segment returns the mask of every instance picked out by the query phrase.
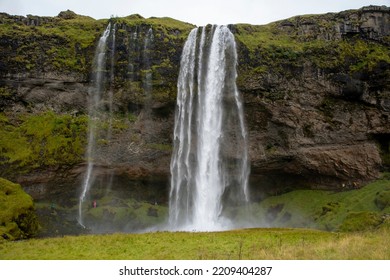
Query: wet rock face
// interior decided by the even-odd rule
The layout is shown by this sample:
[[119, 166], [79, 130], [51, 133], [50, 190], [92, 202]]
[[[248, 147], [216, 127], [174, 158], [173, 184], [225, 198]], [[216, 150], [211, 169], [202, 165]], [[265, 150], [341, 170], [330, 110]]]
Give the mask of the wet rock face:
[[[229, 26], [235, 35], [239, 62], [237, 83], [243, 98], [249, 137], [252, 180], [257, 189], [266, 186], [273, 188], [282, 187], [339, 188], [343, 185], [358, 185], [377, 177], [380, 171], [389, 169], [390, 100], [389, 7], [370, 7], [358, 10], [312, 16], [300, 16], [263, 26], [239, 25]], [[134, 23], [118, 20], [116, 42], [114, 96], [114, 109], [116, 116], [127, 116], [117, 119], [112, 145], [102, 139], [98, 144], [102, 154], [97, 165], [103, 167], [114, 164], [117, 173], [133, 174], [137, 178], [157, 175], [168, 177], [173, 131], [177, 81], [181, 52], [187, 35], [194, 26], [165, 21], [157, 24], [156, 20], [133, 16]], [[0, 31], [0, 56], [0, 107], [9, 119], [16, 119], [27, 112], [35, 113], [53, 110], [59, 114], [85, 114], [91, 66], [95, 45], [106, 24], [65, 12], [54, 18], [16, 17], [0, 14]], [[149, 52], [151, 69], [146, 69], [143, 64], [143, 35], [151, 26], [154, 33], [153, 51]], [[43, 26], [53, 24], [65, 27], [76, 26], [80, 37], [93, 33], [92, 37], [83, 38], [62, 36], [58, 30], [52, 34]], [[152, 73], [152, 101], [145, 108], [143, 78]], [[17, 31], [33, 29], [40, 32], [23, 32], [15, 39], [6, 29], [13, 20]], [[83, 173], [83, 166], [69, 166], [66, 170], [76, 176]], [[82, 21], [83, 28], [94, 30], [83, 33], [75, 20]], [[65, 44], [72, 46], [63, 50], [57, 47]], [[36, 44], [37, 39], [47, 43], [41, 46]], [[21, 179], [27, 183], [28, 175]], [[23, 50], [31, 54], [28, 58]]]

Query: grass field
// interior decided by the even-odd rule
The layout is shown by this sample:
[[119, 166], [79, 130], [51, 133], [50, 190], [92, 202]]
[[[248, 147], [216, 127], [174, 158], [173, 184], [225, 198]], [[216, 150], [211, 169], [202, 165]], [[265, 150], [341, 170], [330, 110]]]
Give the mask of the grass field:
[[[255, 220], [264, 222], [261, 228], [243, 229], [220, 232], [155, 232], [132, 234], [121, 233], [94, 235], [65, 236], [53, 238], [35, 238], [18, 241], [8, 241], [0, 238], [0, 259], [46, 260], [50, 259], [83, 260], [123, 260], [127, 259], [140, 260], [156, 259], [161, 260], [199, 260], [274, 259], [287, 260], [294, 259], [337, 260], [360, 259], [390, 260], [390, 185], [389, 174], [384, 174], [382, 178], [362, 188], [338, 192], [314, 190], [297, 190], [284, 194], [267, 198], [260, 203], [251, 205]], [[240, 220], [245, 218], [238, 211], [235, 218]]]
[[100, 235], [85, 235], [30, 239], [19, 241], [11, 241], [0, 240], [0, 259], [47, 260], [149, 260], [153, 259], [164, 260], [209, 260], [268, 259], [291, 260], [295, 259], [336, 260], [362, 259], [367, 260], [390, 260], [390, 183], [387, 173], [383, 178], [360, 189], [340, 192], [299, 190], [266, 199], [254, 207], [258, 220], [269, 222], [268, 227], [217, 232], [154, 232], [138, 234], [127, 234], [123, 233]]
[[149, 260], [153, 259], [164, 260], [219, 260], [228, 259], [232, 260], [245, 259], [275, 259], [288, 260], [292, 259], [337, 260], [362, 259], [386, 260], [390, 259], [390, 229], [385, 227], [374, 231], [355, 233], [339, 233], [302, 229], [250, 229], [221, 232], [160, 232], [137, 234], [122, 234], [100, 235], [68, 236], [56, 238], [36, 239], [14, 242], [4, 242], [0, 244], [0, 259], [52, 260], [128, 260]]

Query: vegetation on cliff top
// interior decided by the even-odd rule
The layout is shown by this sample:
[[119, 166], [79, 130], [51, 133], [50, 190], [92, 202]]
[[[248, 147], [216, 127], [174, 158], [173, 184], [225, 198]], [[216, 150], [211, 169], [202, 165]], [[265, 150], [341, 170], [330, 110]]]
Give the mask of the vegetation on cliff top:
[[0, 69], [2, 72], [15, 73], [35, 71], [45, 72], [56, 71], [62, 71], [69, 74], [73, 72], [87, 74], [90, 70], [90, 59], [93, 55], [96, 40], [104, 27], [105, 21], [97, 21], [91, 18], [77, 15], [69, 17], [46, 17], [27, 16], [27, 18], [21, 17], [13, 17], [6, 14], [0, 14], [0, 37], [2, 38], [0, 46], [3, 63], [8, 65], [7, 69]]
[[41, 72], [59, 71], [79, 75], [86, 78], [90, 72], [96, 43], [110, 20], [119, 26], [119, 33], [125, 32], [136, 26], [143, 26], [150, 27], [158, 31], [157, 36], [167, 41], [173, 38], [183, 39], [193, 26], [170, 18], [155, 18], [145, 19], [137, 15], [119, 18], [96, 20], [90, 17], [78, 15], [70, 11], [60, 12], [57, 17], [41, 17], [29, 15], [27, 17], [13, 16], [0, 12], [0, 41], [1, 59], [5, 65], [8, 65], [7, 69], [0, 69], [2, 73]]
[[[381, 63], [390, 64], [390, 53], [388, 47], [390, 42], [388, 37], [383, 38], [382, 42], [375, 40], [368, 40], [357, 33], [343, 36], [336, 31], [337, 17], [328, 15], [319, 16], [313, 16], [297, 17], [287, 20], [260, 26], [241, 24], [235, 26], [235, 36], [243, 51], [247, 50], [249, 54], [249, 61], [243, 61], [243, 74], [250, 75], [253, 71], [265, 73], [269, 72], [287, 75], [292, 74], [305, 65], [311, 64], [320, 69], [351, 74], [374, 71]], [[252, 72], [246, 72], [253, 67]], [[290, 69], [291, 73], [285, 71]]]

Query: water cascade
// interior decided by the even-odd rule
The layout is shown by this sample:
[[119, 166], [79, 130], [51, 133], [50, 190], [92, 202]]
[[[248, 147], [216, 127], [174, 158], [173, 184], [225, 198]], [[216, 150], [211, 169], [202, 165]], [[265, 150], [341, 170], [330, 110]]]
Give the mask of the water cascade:
[[174, 145], [170, 168], [171, 172], [171, 181], [169, 219], [169, 227], [174, 230], [195, 230], [199, 231], [220, 230], [231, 228], [238, 226], [233, 209], [236, 207], [245, 205], [248, 200], [248, 182], [249, 170], [247, 146], [247, 134], [244, 121], [243, 108], [239, 93], [236, 84], [237, 71], [236, 73], [237, 56], [234, 36], [226, 26], [209, 26], [196, 28], [191, 31], [183, 49], [177, 86], [178, 90], [174, 132]]
[[[96, 136], [98, 128], [98, 124], [102, 117], [102, 107], [105, 103], [103, 95], [105, 91], [106, 79], [106, 64], [107, 42], [111, 32], [111, 23], [109, 23], [99, 40], [95, 53], [93, 65], [93, 69], [94, 69], [92, 85], [89, 91], [88, 104], [89, 121], [88, 126], [88, 145], [86, 150], [87, 166], [87, 170], [84, 177], [81, 194], [79, 198], [79, 215], [78, 220], [80, 224], [85, 227], [83, 219], [83, 210], [84, 202], [93, 182], [93, 178], [94, 160], [97, 155], [96, 152]], [[112, 115], [112, 91], [109, 92], [108, 102], [109, 114]], [[111, 132], [110, 115], [108, 119], [109, 127], [106, 137], [110, 137]], [[113, 69], [110, 74], [113, 75]]]

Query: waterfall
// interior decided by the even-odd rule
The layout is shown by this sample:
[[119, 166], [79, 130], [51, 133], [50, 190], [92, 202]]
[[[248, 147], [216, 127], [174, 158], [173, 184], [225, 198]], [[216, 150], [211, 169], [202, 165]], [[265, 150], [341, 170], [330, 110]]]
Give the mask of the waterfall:
[[[92, 174], [94, 166], [94, 160], [96, 156], [96, 143], [97, 123], [100, 119], [102, 100], [106, 78], [106, 60], [107, 40], [111, 32], [111, 23], [109, 23], [99, 40], [95, 53], [93, 65], [94, 69], [93, 80], [92, 85], [89, 91], [88, 104], [89, 121], [88, 126], [88, 143], [86, 152], [87, 164], [87, 170], [85, 174], [82, 186], [82, 191], [79, 200], [79, 213], [78, 222], [85, 227], [83, 219], [83, 203], [90, 188], [93, 183], [93, 178]], [[109, 106], [110, 114], [112, 111], [112, 92], [109, 95], [110, 102]], [[109, 130], [108, 135], [112, 132]]]
[[247, 134], [244, 121], [243, 108], [240, 96], [236, 84], [237, 71], [236, 73], [237, 56], [234, 36], [226, 26], [209, 26], [192, 29], [184, 46], [181, 59], [179, 76], [177, 84], [178, 88], [174, 132], [174, 145], [170, 168], [171, 172], [171, 180], [169, 222], [171, 229], [178, 230], [219, 230], [231, 228], [236, 226], [236, 221], [228, 213], [229, 207], [245, 204], [248, 200], [248, 179], [249, 171], [247, 145]]

